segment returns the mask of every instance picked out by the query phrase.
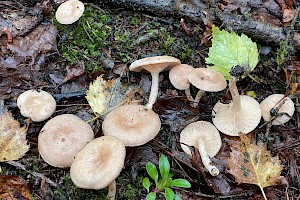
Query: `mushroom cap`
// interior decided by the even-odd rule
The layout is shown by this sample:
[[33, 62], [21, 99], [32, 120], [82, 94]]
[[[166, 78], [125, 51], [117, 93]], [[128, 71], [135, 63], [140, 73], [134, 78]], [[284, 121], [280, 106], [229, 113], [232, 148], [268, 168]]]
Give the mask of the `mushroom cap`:
[[227, 135], [232, 136], [238, 136], [238, 132], [242, 132], [246, 134], [250, 132], [255, 129], [258, 125], [260, 121], [261, 117], [261, 109], [259, 103], [253, 98], [249, 96], [245, 95], [240, 95], [241, 110], [238, 112], [233, 111], [232, 106], [233, 106], [232, 102], [228, 104], [224, 104], [219, 101], [215, 105], [212, 111], [212, 119], [213, 123], [217, 128], [221, 132]]
[[185, 144], [190, 145], [198, 148], [198, 140], [200, 139], [204, 140], [206, 149], [209, 156], [210, 157], [212, 157], [216, 155], [219, 151], [221, 147], [222, 143], [221, 138], [219, 132], [215, 126], [209, 122], [205, 121], [198, 121], [189, 124], [181, 131], [180, 138], [180, 142], [184, 144], [181, 144], [183, 151], [187, 154], [191, 156], [191, 152], [188, 146], [184, 145]]
[[52, 95], [47, 92], [43, 91], [32, 90], [28, 90], [21, 94], [19, 96], [17, 100], [17, 106], [19, 107], [21, 114], [25, 117], [29, 117], [35, 122], [39, 122], [45, 120], [51, 116], [55, 111], [56, 107], [56, 102]]
[[[289, 97], [285, 97], [285, 95], [281, 94], [272, 94], [262, 101], [260, 104], [262, 112], [263, 119], [266, 121], [270, 121], [271, 117], [270, 112], [272, 108], [276, 108], [278, 106], [283, 102], [281, 101], [285, 101], [282, 105], [278, 111], [278, 113], [286, 113], [290, 116], [293, 116], [295, 109], [294, 103], [293, 102]], [[272, 121], [272, 125], [281, 125], [285, 123], [290, 120], [290, 119], [291, 118], [284, 114], [282, 115], [277, 117]]]
[[149, 57], [141, 59], [135, 61], [129, 66], [129, 70], [132, 71], [139, 72], [143, 70], [144, 69], [151, 73], [159, 73], [162, 71], [168, 70], [172, 68], [173, 66], [181, 64], [181, 61], [178, 59], [174, 57], [168, 56], [155, 56], [153, 57]]
[[145, 106], [139, 105], [123, 105], [111, 111], [105, 118], [102, 124], [103, 135], [111, 135], [116, 137], [122, 141], [126, 146], [136, 146], [144, 144], [153, 139], [157, 135], [159, 131], [161, 126], [161, 122], [159, 116], [155, 112], [150, 109], [146, 109]]
[[211, 69], [205, 68], [197, 68], [192, 71], [192, 72], [188, 74], [188, 79], [190, 83], [199, 89], [210, 92], [215, 92], [220, 91], [226, 88], [227, 84], [225, 77], [220, 73]]
[[93, 140], [86, 145], [78, 154], [75, 159], [70, 169], [70, 175], [73, 182], [76, 186], [83, 188], [90, 189], [101, 189], [106, 187], [114, 180], [118, 177], [124, 165], [126, 151], [125, 146], [120, 140], [115, 137], [111, 136], [103, 136]]
[[175, 88], [181, 90], [185, 90], [189, 88], [190, 87], [190, 83], [187, 77], [190, 72], [194, 70], [194, 67], [190, 65], [184, 64], [180, 64], [173, 67], [172, 68], [169, 73], [169, 77], [170, 81]]
[[62, 24], [71, 24], [75, 22], [83, 15], [84, 11], [84, 5], [81, 1], [77, 0], [69, 0], [63, 3], [57, 8], [55, 16], [58, 22]]
[[55, 117], [48, 121], [42, 128], [38, 137], [38, 146], [39, 152], [43, 159], [49, 164], [56, 167], [70, 167], [75, 157], [84, 146], [95, 137], [91, 128], [88, 123], [87, 123], [80, 118], [74, 115], [70, 114], [63, 114]]

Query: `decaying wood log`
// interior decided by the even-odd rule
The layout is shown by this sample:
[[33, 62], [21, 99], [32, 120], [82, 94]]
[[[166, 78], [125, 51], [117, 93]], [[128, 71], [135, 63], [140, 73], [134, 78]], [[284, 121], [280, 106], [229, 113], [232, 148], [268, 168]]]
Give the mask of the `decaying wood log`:
[[[170, 16], [187, 17], [198, 23], [202, 24], [206, 24], [208, 20], [212, 20], [214, 24], [218, 25], [222, 25], [222, 27], [229, 31], [234, 31], [238, 33], [243, 33], [247, 35], [257, 41], [271, 46], [275, 46], [279, 45], [280, 41], [287, 39], [286, 30], [290, 28], [288, 26], [284, 28], [279, 26], [272, 25], [266, 22], [257, 21], [243, 15], [235, 15], [237, 14], [223, 12], [215, 6], [209, 7], [200, 0], [196, 0], [191, 4], [186, 2], [188, 0], [106, 0], [101, 2], [104, 4], [116, 5], [143, 12], [154, 13], [155, 15]], [[300, 33], [295, 30], [291, 31], [290, 42], [291, 46], [296, 50], [300, 50]], [[208, 1], [212, 3], [210, 4], [215, 4], [215, 1]]]

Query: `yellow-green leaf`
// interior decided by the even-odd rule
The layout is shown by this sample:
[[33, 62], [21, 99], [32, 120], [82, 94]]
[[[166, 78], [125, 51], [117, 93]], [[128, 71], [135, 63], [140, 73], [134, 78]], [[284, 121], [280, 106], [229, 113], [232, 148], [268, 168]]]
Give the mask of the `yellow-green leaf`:
[[224, 75], [227, 80], [231, 77], [229, 73], [232, 67], [238, 65], [246, 67], [250, 73], [254, 69], [258, 62], [258, 51], [256, 43], [252, 42], [252, 40], [243, 34], [240, 36], [233, 32], [228, 32], [224, 30], [221, 31], [218, 27], [214, 26], [212, 28], [212, 45], [209, 49], [209, 56], [205, 60], [208, 65], [207, 67], [219, 72]]
[[228, 160], [228, 164], [229, 172], [234, 176], [237, 183], [243, 183], [254, 184], [259, 186], [265, 198], [266, 198], [264, 193], [263, 188], [274, 185], [278, 182], [283, 178], [280, 174], [283, 167], [278, 157], [272, 157], [269, 151], [267, 150], [265, 145], [255, 144], [251, 143], [251, 139], [241, 132], [240, 135], [241, 141], [235, 141], [231, 147], [230, 157]]
[[86, 98], [94, 113], [99, 116], [106, 114], [116, 107], [121, 105], [130, 99], [130, 95], [135, 89], [121, 83], [120, 78], [109, 80], [104, 80], [101, 75], [92, 83], [90, 84], [89, 89], [86, 94]]
[[20, 126], [19, 122], [14, 119], [11, 113], [6, 111], [2, 106], [0, 102], [0, 157], [0, 162], [10, 161], [11, 160], [16, 160], [22, 157], [29, 149], [29, 145], [27, 144], [26, 135], [27, 128], [25, 127], [20, 127]]

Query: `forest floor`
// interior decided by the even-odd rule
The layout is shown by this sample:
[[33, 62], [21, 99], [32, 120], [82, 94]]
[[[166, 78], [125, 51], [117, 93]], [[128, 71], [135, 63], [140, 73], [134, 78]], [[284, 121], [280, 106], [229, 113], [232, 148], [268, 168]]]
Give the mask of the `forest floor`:
[[[194, 21], [179, 14], [161, 16], [157, 16], [150, 12], [138, 12], [125, 7], [87, 2], [84, 14], [76, 23], [69, 25], [61, 25], [55, 19], [54, 14], [58, 5], [46, 0], [39, 4], [33, 1], [0, 1], [0, 91], [0, 101], [4, 100], [4, 105], [19, 122], [23, 126], [28, 126], [26, 137], [30, 146], [29, 151], [19, 160], [1, 163], [1, 175], [15, 175], [27, 183], [25, 189], [35, 199], [105, 199], [107, 189], [99, 190], [89, 190], [76, 187], [71, 180], [69, 169], [56, 168], [46, 163], [39, 155], [37, 140], [39, 132], [46, 122], [30, 122], [21, 115], [16, 103], [18, 96], [29, 89], [44, 90], [52, 94], [57, 102], [57, 108], [52, 117], [62, 114], [75, 114], [87, 122], [95, 116], [85, 97], [91, 82], [101, 75], [107, 80], [119, 78], [124, 86], [136, 86], [145, 104], [151, 88], [151, 77], [149, 73], [130, 72], [128, 66], [136, 60], [149, 56], [168, 55], [180, 59], [182, 63], [188, 64], [197, 68], [206, 66], [205, 62], [211, 42], [211, 27]], [[158, 166], [159, 155], [164, 155], [168, 157], [174, 177], [187, 179], [193, 187], [186, 189], [173, 189], [183, 199], [264, 199], [260, 189], [256, 184], [237, 183], [234, 176], [228, 172], [227, 163], [230, 156], [230, 145], [240, 137], [231, 137], [221, 133], [222, 143], [221, 150], [212, 160], [220, 170], [220, 175], [212, 177], [201, 164], [190, 158], [183, 152], [178, 141], [181, 130], [188, 124], [199, 120], [212, 121], [211, 116], [213, 106], [225, 96], [226, 90], [214, 93], [206, 93], [200, 102], [198, 108], [192, 108], [185, 97], [184, 91], [176, 90], [170, 82], [168, 72], [162, 72], [159, 78], [159, 95], [153, 109], [161, 117], [162, 127], [156, 138], [144, 145], [137, 147], [128, 147], [124, 167], [117, 179], [117, 199], [145, 199], [147, 191], [142, 185], [142, 179], [148, 176], [145, 167], [148, 160]], [[253, 94], [258, 102], [273, 94], [285, 94], [290, 96], [295, 103], [296, 111], [291, 120], [283, 125], [277, 126], [260, 126], [247, 135], [255, 141], [261, 141], [269, 127], [268, 143], [267, 147], [273, 157], [278, 156], [283, 168], [280, 175], [286, 180], [263, 189], [269, 199], [300, 199], [300, 151], [299, 90], [297, 86], [300, 69], [300, 58], [296, 51], [291, 50], [284, 44], [270, 44], [252, 39], [259, 46], [259, 63], [251, 73], [252, 78], [246, 77], [237, 83], [240, 94]], [[0, 177], [0, 198], [19, 194], [16, 200], [26, 196], [19, 188], [8, 189], [8, 177]], [[90, 123], [96, 137], [103, 136], [100, 118]], [[235, 9], [229, 1], [219, 1], [218, 8]], [[5, 33], [2, 28], [11, 23], [16, 27], [10, 33]], [[285, 5], [295, 9], [297, 5], [290, 5], [291, 1], [281, 2]], [[191, 86], [192, 95], [197, 94], [197, 89]], [[178, 2], [178, 7], [183, 3], [191, 4], [194, 2]], [[260, 18], [269, 18], [264, 13]], [[8, 40], [12, 32], [13, 41]], [[288, 27], [290, 22], [286, 22], [283, 26]], [[259, 125], [264, 124], [263, 118]], [[216, 25], [222, 28], [222, 23]], [[164, 199], [161, 195], [158, 199]]]

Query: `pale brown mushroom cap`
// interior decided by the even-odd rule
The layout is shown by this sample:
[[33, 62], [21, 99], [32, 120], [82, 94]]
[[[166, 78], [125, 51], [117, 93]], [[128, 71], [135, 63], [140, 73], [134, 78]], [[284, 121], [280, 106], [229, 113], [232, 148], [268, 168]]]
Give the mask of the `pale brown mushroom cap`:
[[217, 102], [212, 111], [212, 119], [213, 123], [217, 128], [221, 132], [227, 135], [234, 136], [238, 136], [238, 132], [242, 132], [246, 134], [250, 132], [255, 129], [258, 125], [260, 121], [261, 117], [261, 109], [259, 104], [256, 100], [249, 96], [245, 95], [240, 95], [241, 109], [237, 112], [232, 109], [232, 102], [228, 104], [224, 104], [220, 102]]
[[69, 0], [63, 3], [58, 7], [55, 15], [58, 22], [62, 24], [71, 24], [77, 21], [81, 17], [84, 12], [84, 5], [81, 1], [77, 0]]
[[17, 105], [20, 110], [21, 114], [25, 117], [29, 117], [35, 122], [39, 122], [45, 120], [51, 116], [55, 111], [56, 107], [56, 102], [52, 95], [47, 92], [43, 91], [31, 90], [27, 90], [29, 91], [26, 91], [20, 95], [19, 96], [17, 100]]
[[180, 90], [184, 90], [189, 89], [190, 85], [190, 83], [187, 77], [190, 72], [194, 70], [194, 67], [190, 65], [184, 64], [180, 64], [175, 66], [170, 70], [169, 75], [169, 77], [170, 81], [175, 88]]
[[190, 83], [199, 89], [210, 92], [215, 92], [220, 91], [226, 88], [227, 84], [225, 77], [220, 73], [216, 71], [206, 68], [196, 68], [188, 74], [188, 79]]
[[[284, 97], [286, 96], [282, 94], [272, 94], [262, 101], [260, 104], [262, 112], [263, 119], [266, 121], [270, 121], [271, 118], [270, 111], [272, 108], [276, 108], [278, 106], [284, 101], [285, 101], [282, 105], [278, 111], [278, 113], [286, 113], [290, 116], [293, 116], [295, 109], [295, 107], [293, 101], [288, 97]], [[281, 125], [289, 121], [291, 119], [285, 114], [282, 115], [277, 117], [272, 121], [272, 125]]]
[[49, 164], [56, 167], [70, 167], [75, 157], [84, 146], [85, 145], [94, 138], [93, 130], [91, 128], [88, 123], [84, 122], [83, 120], [76, 116], [71, 114], [63, 114], [55, 117], [48, 121], [42, 128], [38, 137], [38, 146], [39, 152], [44, 160]]
[[120, 140], [115, 137], [111, 136], [103, 136], [93, 140], [86, 145], [78, 154], [75, 159], [70, 169], [70, 175], [72, 180], [75, 185], [82, 188], [91, 189], [101, 189], [106, 187], [113, 181], [118, 177], [124, 165], [126, 151], [125, 146]]
[[161, 122], [159, 116], [153, 111], [144, 107], [146, 106], [138, 105], [125, 105], [117, 108], [111, 111], [105, 118], [102, 124], [102, 128], [104, 135], [109, 135], [114, 136], [121, 140], [126, 146], [136, 146], [144, 144], [153, 139], [157, 135], [159, 131], [161, 126]]
[[177, 65], [181, 64], [181, 61], [178, 59], [174, 57], [170, 56], [155, 56], [153, 57], [149, 57], [141, 59], [135, 61], [129, 66], [129, 70], [132, 71], [139, 72], [143, 70], [144, 69], [151, 73], [158, 73], [162, 71], [168, 70], [174, 66]]
[[180, 140], [181, 146], [184, 152], [189, 155], [191, 156], [191, 152], [188, 146], [184, 145], [185, 144], [199, 148], [198, 147], [198, 142], [199, 138], [204, 140], [206, 149], [209, 156], [210, 157], [214, 157], [219, 151], [221, 147], [222, 143], [221, 138], [219, 132], [215, 126], [209, 122], [203, 121], [198, 121], [190, 124], [185, 127], [182, 131], [180, 135]]

